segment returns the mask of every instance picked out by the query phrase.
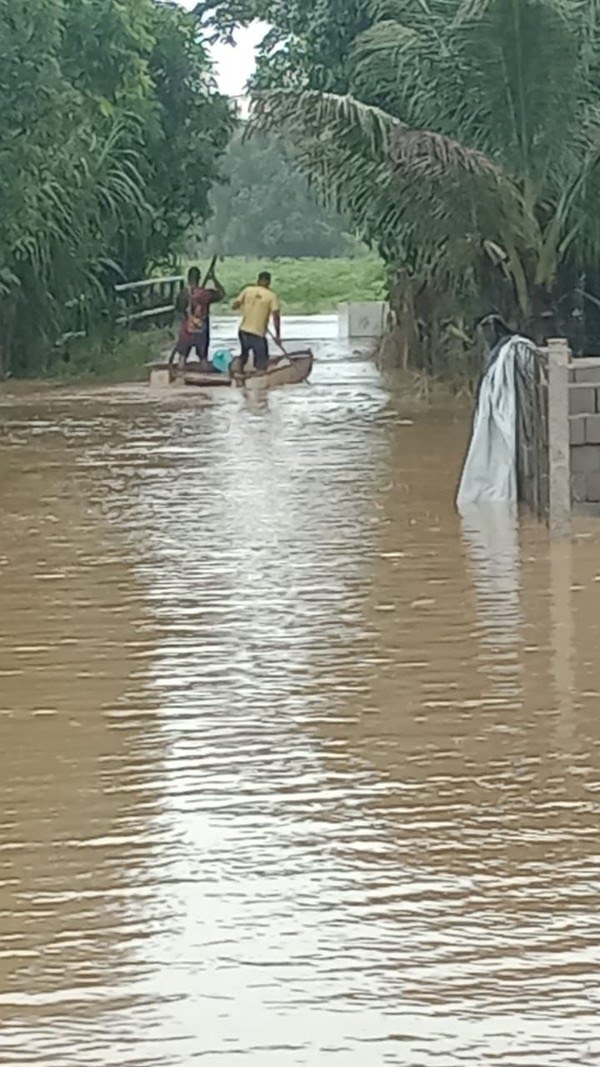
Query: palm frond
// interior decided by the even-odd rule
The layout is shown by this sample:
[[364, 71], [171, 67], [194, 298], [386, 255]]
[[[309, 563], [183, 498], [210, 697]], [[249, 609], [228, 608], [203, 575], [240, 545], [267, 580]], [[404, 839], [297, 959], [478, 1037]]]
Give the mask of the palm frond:
[[410, 171], [431, 176], [442, 176], [451, 171], [497, 178], [501, 176], [500, 168], [483, 153], [435, 131], [411, 129], [398, 124], [390, 131], [390, 154], [393, 171]]
[[350, 136], [357, 138], [376, 155], [386, 154], [390, 129], [399, 121], [381, 109], [364, 103], [348, 95], [344, 96], [307, 90], [272, 90], [255, 94], [252, 99], [249, 123], [247, 129], [249, 135], [255, 132], [281, 132], [291, 141], [296, 133], [301, 136], [317, 135], [325, 128], [340, 135], [346, 140]]
[[289, 92], [275, 94], [266, 92], [256, 99], [249, 132], [268, 129], [285, 136], [293, 155], [321, 201], [350, 213], [359, 232], [368, 241], [374, 241], [390, 259], [410, 264], [415, 272], [444, 269], [449, 274], [453, 254], [459, 245], [464, 262], [464, 248], [471, 248], [476, 259], [483, 232], [500, 241], [500, 232], [508, 217], [522, 215], [519, 195], [513, 184], [485, 154], [435, 132], [413, 129], [387, 113], [349, 97]]
[[493, 0], [459, 0], [458, 7], [452, 23], [454, 29], [466, 23], [480, 19], [486, 15]]

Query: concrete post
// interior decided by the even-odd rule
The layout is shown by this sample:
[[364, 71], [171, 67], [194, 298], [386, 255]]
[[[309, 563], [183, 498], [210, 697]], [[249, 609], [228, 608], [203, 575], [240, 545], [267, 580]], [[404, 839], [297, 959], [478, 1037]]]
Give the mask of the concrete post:
[[338, 304], [338, 331], [340, 337], [359, 340], [373, 339], [378, 341], [386, 331], [389, 314], [389, 303], [380, 301], [372, 302], [355, 302]]
[[569, 416], [569, 370], [570, 352], [567, 339], [560, 338], [548, 340], [548, 433], [549, 463], [549, 523], [551, 538], [569, 537], [571, 530], [570, 439]]

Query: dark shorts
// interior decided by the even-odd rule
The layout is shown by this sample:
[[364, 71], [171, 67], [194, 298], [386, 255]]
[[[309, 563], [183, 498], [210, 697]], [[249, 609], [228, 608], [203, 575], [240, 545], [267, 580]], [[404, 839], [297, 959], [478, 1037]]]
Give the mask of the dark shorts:
[[197, 332], [194, 337], [194, 343], [199, 360], [205, 361], [208, 360], [210, 341], [210, 325], [208, 320], [207, 320], [202, 330]]
[[266, 370], [268, 366], [269, 358], [268, 346], [266, 337], [252, 334], [244, 331], [239, 331], [239, 337], [241, 346], [242, 366], [244, 369], [249, 357], [251, 351], [254, 356], [254, 365], [256, 370]]
[[173, 351], [187, 359], [194, 348], [200, 360], [208, 360], [210, 341], [210, 326], [207, 322], [203, 329], [192, 335], [184, 334], [180, 337]]

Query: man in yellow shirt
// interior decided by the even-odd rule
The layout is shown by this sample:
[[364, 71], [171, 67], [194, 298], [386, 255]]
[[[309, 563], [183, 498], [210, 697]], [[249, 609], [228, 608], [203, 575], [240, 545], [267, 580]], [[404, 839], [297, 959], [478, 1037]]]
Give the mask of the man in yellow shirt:
[[267, 370], [269, 357], [266, 337], [271, 316], [275, 329], [276, 342], [281, 345], [281, 318], [278, 298], [271, 288], [271, 274], [265, 271], [260, 274], [256, 285], [246, 287], [233, 304], [234, 310], [241, 310], [243, 316], [239, 333], [242, 355], [242, 371], [245, 367], [251, 351], [253, 352], [255, 370]]

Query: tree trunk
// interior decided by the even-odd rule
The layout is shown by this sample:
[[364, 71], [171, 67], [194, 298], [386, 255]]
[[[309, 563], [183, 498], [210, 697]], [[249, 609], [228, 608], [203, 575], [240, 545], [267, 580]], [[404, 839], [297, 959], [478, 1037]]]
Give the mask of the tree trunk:
[[9, 298], [5, 298], [0, 304], [0, 380], [3, 380], [10, 375], [11, 367], [11, 359], [12, 343], [14, 334], [15, 314], [15, 306], [14, 301]]
[[544, 286], [532, 286], [531, 293], [531, 311], [525, 326], [524, 332], [538, 345], [543, 346], [550, 337], [558, 336], [559, 329], [558, 324], [559, 316], [556, 295], [544, 287]]

